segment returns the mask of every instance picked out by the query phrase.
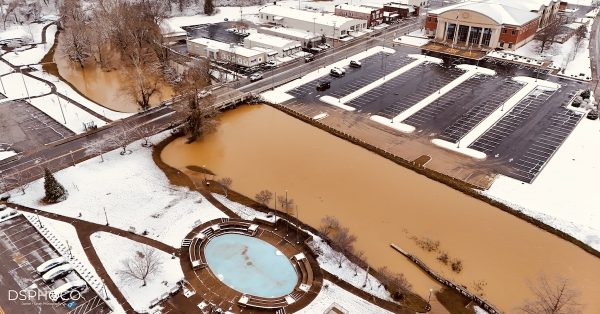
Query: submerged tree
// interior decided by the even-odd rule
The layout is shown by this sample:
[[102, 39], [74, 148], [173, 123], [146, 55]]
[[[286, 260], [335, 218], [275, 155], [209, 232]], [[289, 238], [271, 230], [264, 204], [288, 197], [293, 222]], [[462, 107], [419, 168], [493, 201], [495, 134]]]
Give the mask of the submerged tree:
[[209, 15], [210, 15], [214, 14], [215, 8], [213, 1], [214, 0], [205, 0], [204, 3], [204, 14]]
[[48, 203], [57, 203], [66, 200], [68, 196], [68, 191], [60, 184], [49, 170], [46, 167], [44, 170], [44, 186], [45, 194], [44, 201]]
[[520, 312], [530, 314], [574, 314], [581, 313], [582, 305], [578, 303], [579, 291], [573, 288], [568, 280], [564, 278], [557, 278], [554, 280], [550, 280], [545, 276], [541, 276], [536, 283], [530, 283], [530, 289], [533, 293], [533, 298], [528, 300], [519, 308]]
[[87, 23], [87, 19], [81, 6], [81, 2], [78, 0], [64, 0], [60, 8], [62, 24], [64, 28], [62, 45], [61, 46], [62, 52], [66, 55], [69, 60], [78, 64], [82, 69], [84, 66], [86, 61], [93, 55], [92, 50], [92, 44], [90, 38], [91, 32]]
[[263, 206], [267, 206], [271, 201], [273, 197], [273, 193], [271, 191], [267, 190], [262, 190], [256, 194], [255, 197], [256, 201], [262, 205]]

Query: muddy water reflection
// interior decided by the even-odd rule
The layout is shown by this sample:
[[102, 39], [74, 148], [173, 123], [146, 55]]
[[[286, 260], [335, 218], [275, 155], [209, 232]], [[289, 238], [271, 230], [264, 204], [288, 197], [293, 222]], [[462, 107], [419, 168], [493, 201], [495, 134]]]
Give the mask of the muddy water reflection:
[[[93, 64], [88, 65], [83, 69], [69, 62], [65, 56], [61, 53], [61, 36], [59, 36], [58, 48], [56, 50], [54, 56], [54, 61], [57, 65], [59, 74], [78, 91], [90, 99], [103, 106], [116, 111], [125, 112], [138, 112], [139, 106], [123, 90], [127, 79], [120, 70], [105, 71]], [[162, 100], [167, 99], [173, 96], [173, 90], [168, 86], [163, 85], [160, 89], [160, 94], [157, 94], [151, 98], [151, 105], [158, 105]]]
[[[357, 248], [365, 252], [369, 262], [376, 267], [386, 265], [396, 271], [403, 272], [411, 282], [415, 291], [426, 297], [430, 286], [438, 287], [429, 278], [388, 246], [392, 242], [417, 255], [439, 272], [471, 289], [476, 281], [484, 280], [488, 283], [484, 290], [487, 299], [509, 313], [530, 294], [527, 281], [533, 280], [541, 273], [562, 275], [572, 280], [582, 292], [582, 303], [587, 304], [585, 313], [600, 313], [600, 280], [600, 260], [565, 241], [501, 211], [496, 208], [428, 179], [361, 148], [301, 122], [267, 106], [240, 107], [223, 115], [219, 131], [200, 142], [188, 145], [181, 139], [168, 145], [161, 155], [166, 162], [181, 169], [188, 165], [205, 165], [219, 175], [233, 177], [233, 188], [251, 197], [261, 189], [271, 189], [280, 193], [287, 189], [298, 205], [300, 219], [316, 227], [323, 215], [335, 215], [358, 236]], [[436, 254], [424, 251], [410, 239], [411, 235], [439, 240], [441, 249], [453, 257], [460, 258], [464, 266], [462, 273], [456, 274], [436, 260]]]

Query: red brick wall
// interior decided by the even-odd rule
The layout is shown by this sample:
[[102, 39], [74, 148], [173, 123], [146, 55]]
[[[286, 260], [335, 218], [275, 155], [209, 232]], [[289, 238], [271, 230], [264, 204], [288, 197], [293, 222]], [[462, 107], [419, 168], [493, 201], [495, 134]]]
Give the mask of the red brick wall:
[[425, 20], [425, 29], [431, 31], [435, 31], [437, 27], [437, 16], [428, 15], [426, 19]]
[[560, 4], [559, 9], [560, 11], [564, 11], [567, 7], [568, 3], [567, 2], [561, 1]]
[[504, 42], [505, 44], [504, 48], [508, 48], [508, 44], [511, 43], [514, 45], [519, 43], [535, 34], [537, 30], [537, 26], [539, 22], [539, 18], [537, 18], [520, 27], [513, 27], [507, 26], [502, 28], [499, 39], [500, 42]]

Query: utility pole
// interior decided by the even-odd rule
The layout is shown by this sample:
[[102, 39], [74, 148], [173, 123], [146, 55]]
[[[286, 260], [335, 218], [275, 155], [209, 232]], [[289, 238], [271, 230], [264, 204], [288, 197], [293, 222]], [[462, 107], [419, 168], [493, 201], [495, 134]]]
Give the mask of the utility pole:
[[67, 123], [66, 118], [64, 113], [60, 99], [60, 97], [58, 91], [56, 93], [59, 106], [64, 122], [65, 126]]
[[109, 226], [108, 218], [107, 217], [106, 209], [107, 208], [103, 207], [104, 212], [106, 221], [106, 226]]
[[297, 221], [296, 223], [297, 235], [297, 239], [296, 243], [298, 244], [300, 243], [299, 238], [300, 227], [299, 214], [298, 207], [296, 204], [296, 217]]

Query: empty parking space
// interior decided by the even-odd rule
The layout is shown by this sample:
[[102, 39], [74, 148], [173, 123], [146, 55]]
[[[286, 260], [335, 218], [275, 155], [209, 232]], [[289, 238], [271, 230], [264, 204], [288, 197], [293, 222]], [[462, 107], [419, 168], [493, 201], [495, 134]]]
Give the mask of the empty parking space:
[[[77, 300], [69, 300], [61, 302], [53, 302], [47, 297], [48, 293], [66, 282], [81, 279], [77, 273], [73, 272], [53, 283], [46, 283], [37, 272], [35, 268], [48, 260], [60, 256], [58, 252], [54, 249], [27, 219], [22, 216], [18, 216], [9, 220], [0, 223], [0, 277], [2, 281], [2, 290], [6, 292], [0, 299], [0, 306], [8, 313], [75, 313], [79, 314], [96, 313], [109, 313], [110, 309], [104, 302], [93, 290], [89, 289], [82, 293], [81, 298]], [[19, 300], [13, 296], [21, 291], [41, 296]]]
[[293, 89], [287, 92], [289, 94], [295, 97], [296, 98], [302, 98], [317, 93], [316, 87], [319, 81], [318, 79], [309, 82]]
[[438, 138], [455, 143], [463, 137], [474, 128], [482, 121], [498, 108], [523, 87], [523, 85], [507, 78], [497, 89], [486, 98], [486, 100], [478, 103], [445, 128]]
[[390, 92], [394, 94], [400, 91], [405, 84], [415, 78], [420, 74], [427, 69], [429, 65], [425, 64], [422, 64], [388, 81], [379, 87], [372, 89], [366, 93], [348, 102], [347, 104], [360, 110], [367, 107], [369, 104], [378, 103], [383, 106], [393, 105], [397, 102], [401, 101], [400, 97], [388, 97], [392, 104], [385, 103], [382, 96], [389, 96]]
[[405, 120], [404, 123], [411, 125], [417, 128], [421, 127], [435, 119], [442, 112], [450, 107], [454, 108], [459, 105], [461, 100], [464, 96], [472, 93], [479, 89], [480, 86], [493, 78], [487, 75], [478, 75], [460, 84], [449, 92]]
[[525, 97], [502, 118], [474, 142], [469, 147], [487, 154], [491, 154], [505, 138], [521, 127], [535, 111], [541, 107], [555, 92], [541, 89], [542, 88], [536, 88]]
[[532, 182], [549, 160], [562, 144], [582, 118], [583, 114], [571, 111], [565, 108], [561, 108], [550, 117], [551, 122], [549, 126], [538, 136], [533, 140], [531, 145], [525, 152], [513, 165], [514, 170], [508, 175], [525, 182]]
[[[439, 91], [443, 87], [465, 72], [456, 68], [448, 68], [443, 71], [437, 72], [437, 75], [429, 76], [425, 79], [422, 79], [416, 87], [413, 92], [408, 93], [400, 97], [394, 102], [390, 104], [378, 113], [378, 115], [391, 119], [393, 118], [402, 112], [416, 104], [425, 98]], [[430, 66], [439, 67], [438, 65], [428, 65]]]

